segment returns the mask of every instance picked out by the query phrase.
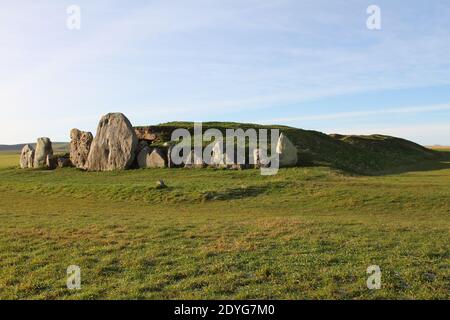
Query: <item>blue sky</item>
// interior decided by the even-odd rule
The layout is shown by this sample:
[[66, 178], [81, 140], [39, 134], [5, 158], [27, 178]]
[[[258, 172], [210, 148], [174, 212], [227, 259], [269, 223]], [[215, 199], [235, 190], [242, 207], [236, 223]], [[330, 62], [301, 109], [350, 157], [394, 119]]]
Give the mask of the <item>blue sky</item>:
[[[38, 136], [48, 136], [54, 141], [69, 141], [69, 130], [74, 127], [94, 132], [100, 115], [113, 111], [124, 112], [136, 126], [176, 120], [208, 121], [221, 120], [284, 124], [331, 133], [386, 134], [404, 137], [420, 143], [450, 145], [450, 1], [356, 0], [337, 1], [263, 0], [198, 0], [130, 1], [98, 0], [81, 1], [19, 0], [0, 4], [0, 143], [17, 143], [34, 141]], [[382, 30], [367, 30], [367, 7], [373, 3], [381, 8]], [[81, 8], [81, 30], [70, 30], [66, 27], [67, 7], [74, 4]]]

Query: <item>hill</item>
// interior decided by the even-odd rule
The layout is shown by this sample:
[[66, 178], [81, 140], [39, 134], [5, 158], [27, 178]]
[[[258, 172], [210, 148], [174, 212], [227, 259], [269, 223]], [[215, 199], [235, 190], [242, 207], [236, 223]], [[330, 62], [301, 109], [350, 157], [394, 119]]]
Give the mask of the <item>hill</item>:
[[[19, 153], [26, 144], [25, 142], [25, 144], [5, 145], [0, 145], [0, 152], [7, 152], [11, 153], [15, 152]], [[69, 151], [69, 143], [67, 142], [53, 142], [52, 144], [54, 152], [57, 153], [64, 153]], [[27, 143], [32, 146], [35, 148], [36, 144], [37, 143]]]

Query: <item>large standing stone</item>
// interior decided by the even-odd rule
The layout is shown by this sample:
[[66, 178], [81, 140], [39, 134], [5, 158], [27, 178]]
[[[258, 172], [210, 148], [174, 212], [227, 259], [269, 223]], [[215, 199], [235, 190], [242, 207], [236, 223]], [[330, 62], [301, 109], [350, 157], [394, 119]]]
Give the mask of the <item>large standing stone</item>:
[[38, 138], [37, 141], [33, 165], [34, 168], [41, 168], [46, 167], [47, 160], [47, 156], [49, 155], [53, 155], [52, 144], [49, 138], [43, 137], [42, 138]]
[[280, 154], [279, 155], [279, 163], [280, 167], [286, 167], [293, 166], [297, 165], [297, 149], [293, 143], [289, 140], [287, 136], [282, 133], [279, 138], [278, 141], [276, 148], [276, 153]]
[[20, 167], [23, 168], [32, 168], [33, 166], [35, 151], [33, 147], [29, 145], [25, 145], [22, 149], [20, 159]]
[[164, 153], [161, 149], [157, 148], [152, 150], [148, 147], [144, 147], [138, 155], [137, 160], [139, 168], [162, 168], [166, 167], [166, 161]]
[[135, 157], [135, 151], [138, 144], [138, 140], [129, 120], [121, 113], [110, 113], [102, 117], [98, 126], [96, 135], [91, 145], [86, 166], [88, 170], [97, 171], [102, 171], [121, 170], [126, 169], [132, 164]]
[[91, 145], [93, 138], [92, 133], [88, 132], [81, 131], [77, 129], [72, 129], [70, 133], [71, 142], [70, 143], [70, 160], [74, 166], [78, 168], [85, 169]]

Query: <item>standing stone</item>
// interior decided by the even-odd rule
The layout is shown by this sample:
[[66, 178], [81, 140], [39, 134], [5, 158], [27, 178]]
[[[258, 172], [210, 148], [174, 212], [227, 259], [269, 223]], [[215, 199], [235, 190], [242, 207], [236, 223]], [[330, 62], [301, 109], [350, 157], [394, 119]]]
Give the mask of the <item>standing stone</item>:
[[263, 149], [258, 148], [253, 150], [253, 161], [252, 165], [257, 169], [264, 167], [266, 167], [269, 165], [270, 161], [269, 157], [267, 155], [267, 149], [264, 154]]
[[33, 168], [33, 166], [35, 151], [32, 146], [28, 145], [25, 145], [22, 149], [20, 159], [20, 166], [22, 169], [27, 168]]
[[[212, 149], [212, 153], [210, 163], [211, 167], [227, 168], [231, 168], [237, 162], [228, 154], [229, 153], [224, 151], [224, 145], [222, 141], [217, 141], [214, 145]], [[236, 158], [236, 153], [235, 156]]]
[[77, 129], [72, 129], [70, 133], [71, 142], [70, 143], [70, 160], [73, 165], [78, 168], [86, 169], [86, 164], [90, 149], [93, 138], [92, 133], [88, 132], [81, 131]]
[[138, 142], [138, 145], [136, 149], [136, 155], [138, 155], [144, 148], [148, 148], [149, 146], [149, 145], [145, 140], [144, 142], [143, 140]]
[[170, 168], [174, 168], [178, 166], [172, 161], [172, 152], [174, 148], [175, 144], [175, 143], [171, 141], [163, 143], [165, 144], [162, 145], [167, 148], [166, 158], [167, 160], [167, 167]]
[[139, 168], [165, 168], [166, 166], [166, 161], [164, 153], [161, 149], [157, 148], [152, 150], [148, 147], [144, 147], [146, 148], [142, 149], [138, 156], [137, 160]]
[[151, 151], [151, 150], [148, 146], [144, 146], [140, 151], [137, 156], [137, 163], [139, 168], [147, 168], [148, 166], [148, 159], [150, 155]]
[[225, 161], [224, 161], [223, 142], [221, 141], [217, 141], [214, 145], [212, 149], [212, 153], [210, 161], [210, 165], [215, 167], [219, 166], [224, 165]]
[[280, 154], [279, 155], [279, 163], [280, 167], [286, 167], [293, 166], [297, 165], [297, 149], [293, 143], [289, 140], [287, 136], [282, 133], [279, 138], [278, 141], [276, 148], [276, 153]]
[[98, 126], [96, 135], [91, 145], [86, 166], [88, 170], [95, 171], [107, 171], [128, 169], [135, 159], [135, 153], [138, 142], [135, 132], [129, 120], [121, 113], [109, 113], [101, 118]]
[[58, 166], [58, 157], [53, 155], [48, 154], [46, 160], [46, 167], [52, 170], [56, 169]]
[[187, 156], [184, 160], [184, 167], [187, 168], [203, 168], [204, 166], [203, 160], [202, 157], [195, 154], [194, 150], [191, 150]]
[[150, 153], [148, 160], [148, 167], [151, 168], [165, 168], [166, 166], [166, 160], [164, 154], [164, 153], [161, 149], [157, 148]]
[[36, 147], [33, 165], [34, 168], [41, 168], [46, 167], [47, 160], [47, 156], [49, 155], [53, 155], [52, 144], [49, 138], [43, 137], [42, 138], [38, 138], [37, 142]]
[[168, 143], [167, 156], [167, 164], [168, 168], [172, 168], [176, 167], [176, 166], [172, 160], [172, 155], [173, 145], [169, 145]]

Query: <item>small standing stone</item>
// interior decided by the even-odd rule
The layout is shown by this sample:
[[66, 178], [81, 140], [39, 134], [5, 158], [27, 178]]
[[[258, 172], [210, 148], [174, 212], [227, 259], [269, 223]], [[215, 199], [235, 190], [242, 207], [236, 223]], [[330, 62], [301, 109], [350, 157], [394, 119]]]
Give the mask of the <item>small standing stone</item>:
[[48, 154], [46, 160], [46, 165], [49, 169], [53, 170], [57, 168], [58, 166], [58, 158], [56, 156]]
[[22, 150], [21, 153], [20, 162], [20, 166], [22, 169], [27, 168], [32, 168], [33, 166], [35, 151], [32, 146], [28, 145], [25, 145]]
[[164, 153], [161, 149], [158, 148], [152, 149], [148, 147], [144, 147], [138, 155], [137, 160], [139, 168], [165, 168], [166, 166], [166, 161]]

